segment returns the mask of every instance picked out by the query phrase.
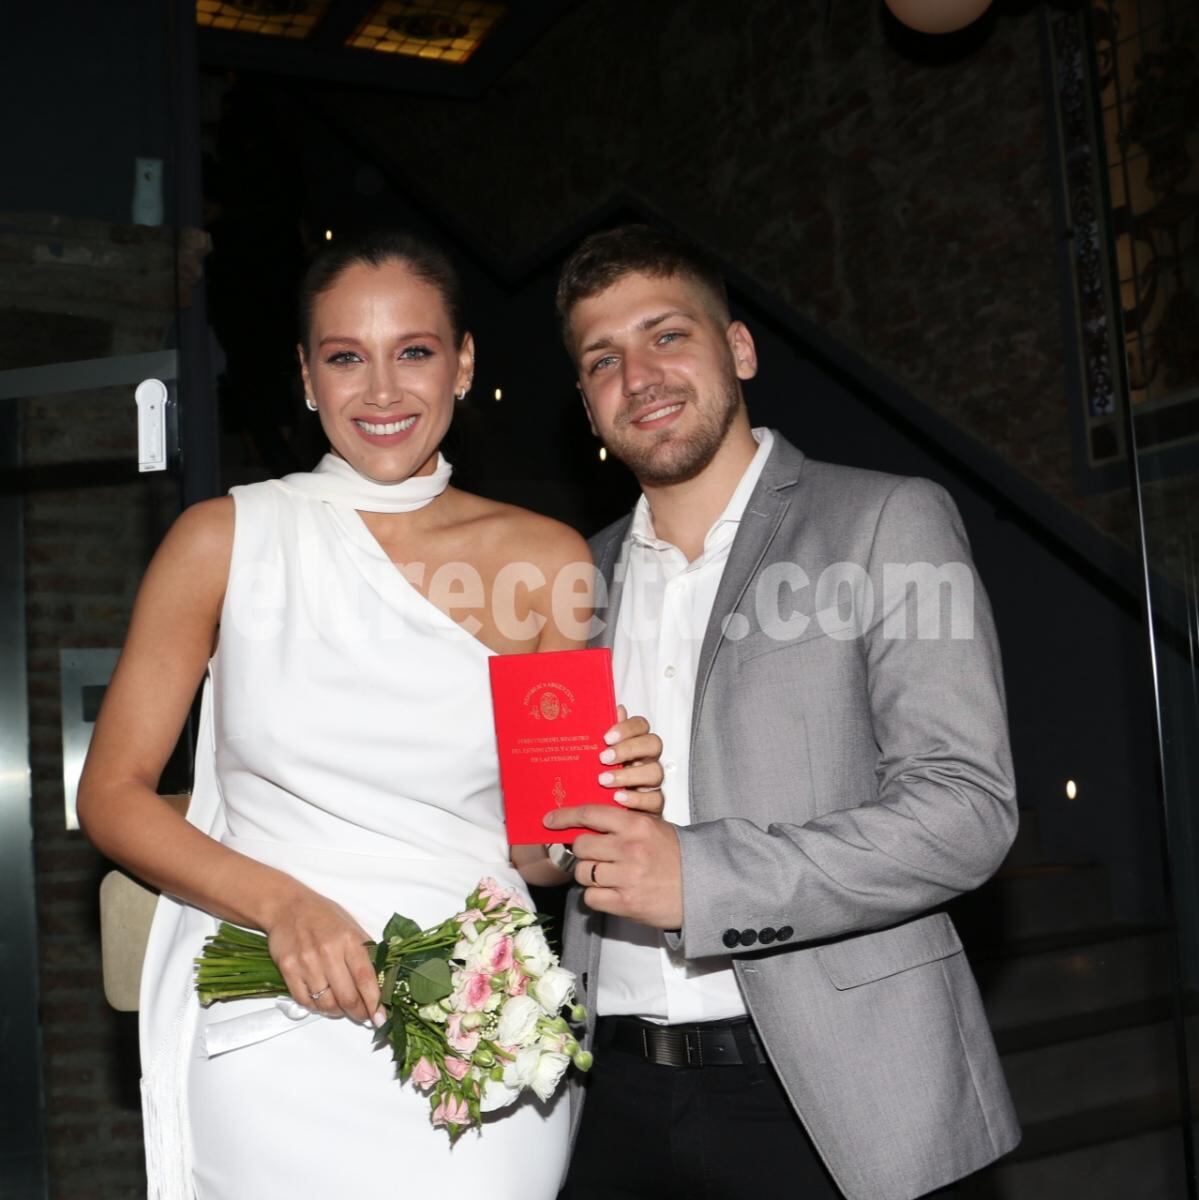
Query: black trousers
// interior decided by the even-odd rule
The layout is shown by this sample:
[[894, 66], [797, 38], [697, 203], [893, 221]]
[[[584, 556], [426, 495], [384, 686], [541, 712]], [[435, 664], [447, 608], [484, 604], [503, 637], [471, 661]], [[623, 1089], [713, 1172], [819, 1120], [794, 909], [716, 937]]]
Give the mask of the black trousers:
[[[753, 1064], [692, 1069], [655, 1065], [634, 1055], [597, 1045], [595, 1065], [589, 1074], [583, 1119], [561, 1200], [770, 1200], [843, 1200], [792, 1109], [770, 1065]], [[931, 1194], [946, 1200], [957, 1193], [949, 1189]]]

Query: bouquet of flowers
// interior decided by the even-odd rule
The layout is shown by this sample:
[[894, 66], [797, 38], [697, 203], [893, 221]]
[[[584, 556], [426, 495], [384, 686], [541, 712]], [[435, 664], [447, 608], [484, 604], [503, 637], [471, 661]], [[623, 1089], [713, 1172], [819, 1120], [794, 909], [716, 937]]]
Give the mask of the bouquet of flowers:
[[[381, 942], [365, 944], [378, 974], [387, 1020], [377, 1033], [390, 1044], [398, 1076], [430, 1094], [433, 1125], [446, 1128], [452, 1142], [486, 1113], [509, 1105], [528, 1087], [543, 1101], [552, 1095], [570, 1064], [587, 1071], [593, 1060], [572, 1034], [563, 1010], [577, 1023], [585, 1019], [585, 1010], [574, 1003], [574, 974], [560, 966], [537, 917], [518, 894], [485, 877], [466, 900], [464, 910], [426, 931], [398, 913], [387, 923]], [[266, 936], [223, 923], [196, 960], [196, 988], [202, 1004], [251, 996], [285, 996], [289, 992], [269, 953]]]

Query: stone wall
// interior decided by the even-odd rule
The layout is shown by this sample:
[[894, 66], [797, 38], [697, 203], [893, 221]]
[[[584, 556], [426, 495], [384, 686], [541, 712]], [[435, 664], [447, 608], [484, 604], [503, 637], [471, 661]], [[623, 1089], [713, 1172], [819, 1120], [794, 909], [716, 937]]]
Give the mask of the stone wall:
[[[883, 6], [764, 0], [748, 5], [673, 3], [630, 7], [619, 0], [591, 0], [572, 9], [497, 85], [473, 102], [327, 88], [315, 93], [324, 109], [415, 195], [502, 264], [521, 263], [575, 227], [613, 195], [637, 197], [913, 392], [917, 397], [1129, 550], [1137, 546], [1129, 489], [1086, 495], [1076, 488], [1065, 375], [1065, 343], [1050, 172], [1050, 130], [1037, 7], [1003, 4], [958, 58], [919, 55], [884, 16]], [[1153, 483], [1149, 508], [1169, 521], [1199, 497], [1193, 481]]]

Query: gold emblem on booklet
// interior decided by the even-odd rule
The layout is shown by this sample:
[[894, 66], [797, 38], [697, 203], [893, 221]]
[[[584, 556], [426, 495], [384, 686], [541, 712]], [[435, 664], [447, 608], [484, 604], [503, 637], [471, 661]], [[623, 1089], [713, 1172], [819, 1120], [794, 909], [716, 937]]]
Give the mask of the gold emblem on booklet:
[[523, 698], [523, 704], [529, 716], [536, 720], [554, 721], [569, 716], [574, 707], [575, 699], [573, 692], [563, 684], [551, 682], [542, 682], [537, 684], [526, 692]]
[[553, 787], [551, 790], [551, 795], [557, 807], [561, 807], [567, 798], [568, 793], [562, 781], [561, 776], [556, 776]]

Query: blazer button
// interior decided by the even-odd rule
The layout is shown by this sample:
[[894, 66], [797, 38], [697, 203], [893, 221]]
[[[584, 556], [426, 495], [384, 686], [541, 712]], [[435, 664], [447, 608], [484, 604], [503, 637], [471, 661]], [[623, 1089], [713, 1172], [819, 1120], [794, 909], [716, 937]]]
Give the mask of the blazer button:
[[793, 928], [787, 924], [777, 929], [776, 936], [777, 941], [782, 942], [788, 940], [793, 936], [794, 932]]
[[757, 940], [757, 932], [752, 929], [745, 929], [740, 932], [739, 939], [741, 945], [747, 947], [754, 945]]
[[737, 930], [729, 928], [723, 933], [722, 940], [724, 945], [731, 949], [737, 947], [740, 943], [740, 936]]
[[758, 931], [758, 937], [761, 944], [766, 945], [773, 943], [776, 939], [777, 935], [775, 930], [771, 927], [767, 926]]

